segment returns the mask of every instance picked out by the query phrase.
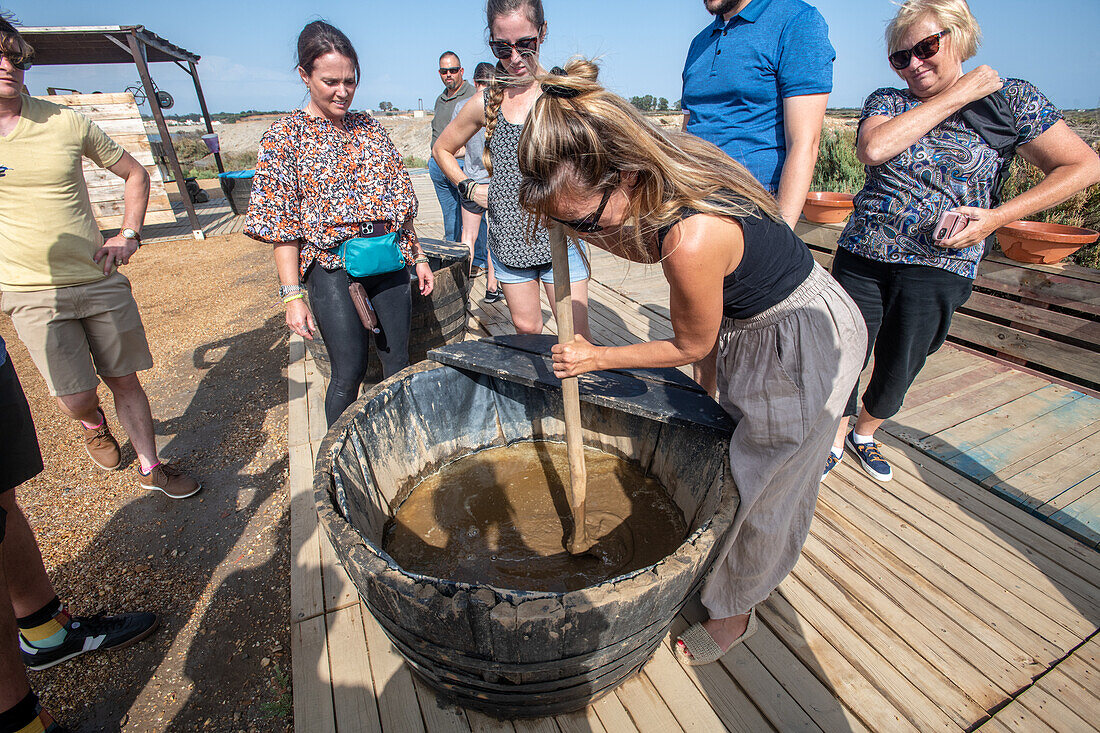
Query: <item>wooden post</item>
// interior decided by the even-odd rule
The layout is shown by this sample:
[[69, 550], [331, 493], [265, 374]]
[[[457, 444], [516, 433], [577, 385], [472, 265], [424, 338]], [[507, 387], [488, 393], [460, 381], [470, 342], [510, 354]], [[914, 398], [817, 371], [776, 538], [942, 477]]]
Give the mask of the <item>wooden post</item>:
[[[583, 450], [583, 431], [581, 423], [579, 400], [579, 385], [576, 377], [569, 377], [562, 380], [562, 390], [564, 409], [566, 440], [570, 471], [570, 493], [569, 500], [572, 512], [574, 527], [567, 549], [572, 554], [580, 554], [589, 550], [593, 544], [587, 533], [586, 520], [586, 469]], [[574, 337], [572, 304], [568, 257], [568, 243], [562, 226], [554, 224], [549, 231], [550, 237], [555, 296], [555, 306], [559, 344], [571, 343]]]
[[167, 156], [192, 228], [192, 234], [197, 241], [205, 238], [191, 199], [186, 189], [186, 182], [160, 107], [140, 42], [135, 32], [131, 31], [127, 35], [127, 40], [146, 94], [147, 99], [163, 143], [164, 152]]
[[[201, 110], [204, 120], [206, 129], [210, 135], [214, 133], [211, 120], [201, 87], [197, 69], [197, 65], [193, 62], [189, 60], [190, 75], [192, 76]], [[222, 159], [219, 152], [215, 152], [214, 156], [217, 168], [220, 174], [225, 172]]]

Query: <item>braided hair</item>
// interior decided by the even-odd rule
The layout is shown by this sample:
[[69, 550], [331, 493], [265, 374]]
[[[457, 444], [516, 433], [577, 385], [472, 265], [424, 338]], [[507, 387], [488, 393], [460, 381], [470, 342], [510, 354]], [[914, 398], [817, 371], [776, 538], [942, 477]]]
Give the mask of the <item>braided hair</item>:
[[[508, 75], [502, 61], [498, 61], [496, 67], [497, 72], [490, 82], [486, 96], [484, 125], [485, 129], [485, 146], [483, 154], [483, 167], [492, 176], [492, 166], [490, 150], [490, 142], [497, 126], [500, 108], [503, 101], [505, 87], [508, 82]], [[533, 26], [541, 31], [545, 24], [545, 14], [541, 0], [488, 0], [486, 6], [487, 31], [491, 38], [493, 24], [500, 17], [523, 11]]]

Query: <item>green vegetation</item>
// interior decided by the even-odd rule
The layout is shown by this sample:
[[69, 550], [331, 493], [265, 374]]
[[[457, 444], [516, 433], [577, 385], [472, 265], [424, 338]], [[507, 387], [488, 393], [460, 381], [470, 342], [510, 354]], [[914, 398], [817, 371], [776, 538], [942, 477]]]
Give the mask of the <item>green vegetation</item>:
[[408, 155], [403, 158], [403, 162], [406, 168], [410, 169], [419, 168], [428, 168], [428, 160], [412, 155]]
[[821, 138], [819, 154], [811, 185], [811, 190], [850, 193], [856, 193], [863, 187], [866, 175], [864, 166], [856, 158], [856, 135], [854, 130], [846, 128], [823, 129]]
[[649, 94], [642, 96], [635, 96], [630, 99], [631, 104], [639, 110], [643, 112], [664, 112], [670, 109], [668, 100], [664, 97], [656, 98]]
[[[238, 112], [225, 112], [211, 113], [210, 117], [212, 121], [218, 121], [228, 125], [246, 118], [256, 116], [284, 115], [289, 113], [287, 111], [277, 110], [266, 111], [252, 110]], [[202, 120], [202, 116], [200, 112], [195, 113], [183, 114], [164, 115], [165, 120], [170, 120], [179, 121], [189, 119]], [[142, 120], [150, 121], [154, 118], [149, 114], [142, 114]]]
[[[865, 178], [865, 170], [856, 157], [854, 129], [838, 128], [833, 130], [823, 129], [819, 155], [811, 185], [811, 190], [856, 193], [862, 188]], [[1030, 217], [1035, 220], [1100, 230], [1100, 185], [1094, 185], [1052, 209]], [[1031, 188], [1043, 178], [1041, 172], [1018, 156], [1014, 160], [1002, 194], [1002, 200], [1008, 200]], [[1066, 113], [1067, 122], [1100, 153], [1100, 109]], [[1073, 255], [1072, 260], [1079, 265], [1100, 269], [1100, 242], [1083, 248]]]
[[274, 720], [290, 720], [293, 710], [293, 706], [289, 674], [283, 671], [277, 662], [273, 662], [274, 679], [270, 686], [275, 696], [275, 700], [262, 702], [261, 707], [264, 717]]

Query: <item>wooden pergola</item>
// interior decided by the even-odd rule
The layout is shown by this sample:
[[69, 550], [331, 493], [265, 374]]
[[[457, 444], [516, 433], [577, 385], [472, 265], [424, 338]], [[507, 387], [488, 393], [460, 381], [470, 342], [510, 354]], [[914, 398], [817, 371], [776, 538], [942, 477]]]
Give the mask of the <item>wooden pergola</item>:
[[[19, 27], [20, 34], [35, 48], [34, 65], [73, 65], [131, 63], [136, 66], [171, 169], [195, 238], [204, 238], [195, 208], [186, 189], [185, 178], [161, 109], [148, 65], [155, 62], [171, 62], [190, 75], [194, 85], [207, 132], [213, 134], [213, 127], [200, 83], [197, 66], [200, 56], [175, 45], [139, 25], [110, 26], [40, 27]], [[218, 172], [225, 172], [220, 154], [214, 153]]]

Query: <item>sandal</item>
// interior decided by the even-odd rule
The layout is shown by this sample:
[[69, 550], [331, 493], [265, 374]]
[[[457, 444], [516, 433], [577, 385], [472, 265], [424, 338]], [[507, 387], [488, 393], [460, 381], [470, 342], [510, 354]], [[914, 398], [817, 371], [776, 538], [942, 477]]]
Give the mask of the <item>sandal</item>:
[[757, 631], [758, 626], [755, 607], [750, 612], [746, 630], [724, 651], [720, 647], [701, 623], [693, 624], [678, 638], [678, 642], [682, 641], [687, 653], [681, 647], [678, 643], [674, 645], [674, 650], [680, 662], [689, 666], [699, 666], [713, 663], [740, 644]]

